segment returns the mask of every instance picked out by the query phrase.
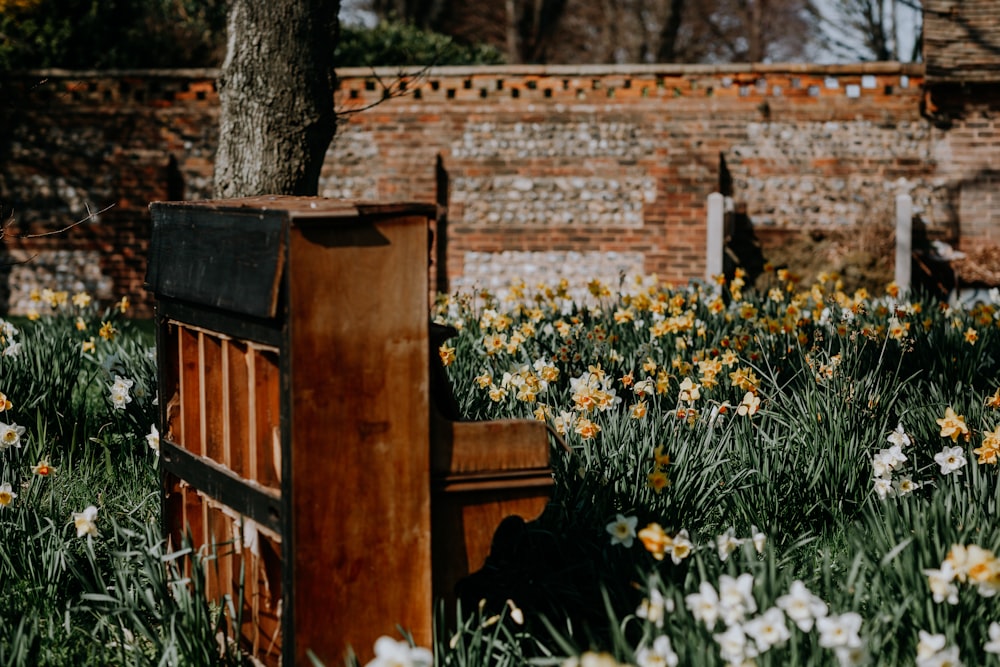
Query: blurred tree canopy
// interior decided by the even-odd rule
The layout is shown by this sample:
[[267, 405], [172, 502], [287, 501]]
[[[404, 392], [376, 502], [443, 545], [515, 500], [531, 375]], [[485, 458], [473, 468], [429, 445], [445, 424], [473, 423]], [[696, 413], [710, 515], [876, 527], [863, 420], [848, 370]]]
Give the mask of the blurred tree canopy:
[[411, 23], [383, 20], [372, 28], [342, 25], [334, 59], [337, 66], [348, 67], [400, 66], [405, 65], [471, 65], [500, 64], [504, 62], [504, 54], [494, 47], [485, 44], [465, 45], [448, 36], [419, 28]]
[[510, 63], [653, 63], [657, 62], [710, 63], [808, 60], [811, 43], [820, 26], [815, 0], [507, 0], [485, 3], [478, 0], [355, 0], [379, 18], [391, 17], [451, 36], [461, 43], [488, 43], [501, 50]]
[[[40, 68], [100, 69], [219, 67], [225, 55], [227, 0], [0, 0], [0, 70]], [[503, 62], [503, 53], [492, 47], [460, 44], [455, 39], [401, 22], [383, 21], [374, 27], [343, 26], [336, 48], [337, 66], [494, 64]]]
[[[339, 41], [331, 38], [337, 66], [460, 65], [511, 63], [602, 63], [807, 61], [815, 58], [817, 43], [840, 60], [885, 59], [919, 55], [919, 39], [897, 37], [897, 5], [919, 13], [919, 0], [501, 0], [353, 0], [351, 8], [368, 12], [379, 21], [374, 27], [342, 25]], [[73, 69], [219, 67], [225, 54], [226, 16], [230, 0], [0, 0], [0, 70], [55, 67]], [[913, 54], [900, 54], [899, 43], [912, 44]]]
[[216, 66], [221, 63], [225, 47], [226, 0], [0, 0], [0, 69], [45, 68], [92, 69], [119, 68], [155, 68]]

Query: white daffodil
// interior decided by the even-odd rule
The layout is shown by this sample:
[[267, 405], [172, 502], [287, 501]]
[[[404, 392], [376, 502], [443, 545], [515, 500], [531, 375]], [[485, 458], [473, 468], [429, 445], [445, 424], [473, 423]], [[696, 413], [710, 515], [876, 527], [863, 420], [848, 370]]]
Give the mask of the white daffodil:
[[779, 607], [771, 607], [762, 614], [744, 623], [744, 632], [753, 639], [759, 651], [764, 652], [775, 646], [779, 646], [788, 640], [791, 636], [786, 623], [785, 615]]
[[689, 556], [693, 549], [694, 545], [690, 540], [688, 532], [685, 528], [677, 533], [673, 538], [672, 544], [669, 549], [672, 560], [674, 564], [680, 564], [683, 560]]
[[921, 484], [912, 480], [912, 478], [908, 476], [904, 476], [895, 481], [895, 490], [899, 496], [904, 496], [909, 494], [920, 488]]
[[861, 615], [853, 612], [848, 612], [843, 614], [828, 616], [816, 619], [816, 627], [820, 634], [819, 645], [827, 648], [846, 647], [853, 648], [861, 646], [860, 630], [862, 623]]
[[916, 651], [918, 660], [929, 657], [939, 652], [945, 648], [946, 642], [946, 637], [942, 634], [932, 634], [923, 630], [919, 630], [919, 639]]
[[0, 451], [13, 447], [20, 448], [20, 440], [25, 431], [25, 427], [13, 423], [9, 424], [0, 422]]
[[719, 558], [723, 562], [727, 560], [731, 553], [742, 545], [743, 540], [736, 538], [734, 529], [731, 526], [726, 532], [716, 537], [716, 541]]
[[901, 423], [899, 423], [896, 428], [887, 438], [888, 442], [894, 446], [900, 448], [910, 446], [911, 442], [910, 438], [905, 432]]
[[958, 470], [966, 465], [966, 459], [962, 446], [956, 446], [950, 447], [946, 446], [941, 451], [933, 457], [940, 467], [940, 473], [946, 475]]
[[725, 632], [713, 636], [719, 647], [721, 658], [731, 665], [742, 665], [746, 660], [756, 657], [756, 650], [748, 644], [746, 635], [742, 626], [737, 623], [729, 626]]
[[835, 656], [840, 667], [858, 667], [869, 663], [869, 656], [864, 646], [851, 647], [841, 646], [834, 649]]
[[719, 601], [722, 617], [727, 626], [742, 622], [746, 616], [757, 612], [757, 606], [752, 594], [753, 584], [753, 576], [749, 573], [745, 573], [735, 578], [728, 575], [721, 575], [719, 582]]
[[880, 500], [884, 500], [893, 490], [893, 486], [891, 478], [887, 477], [878, 477], [874, 479], [874, 488], [876, 493]]
[[951, 562], [946, 560], [942, 564], [940, 569], [924, 569], [923, 574], [928, 577], [928, 583], [935, 603], [939, 604], [946, 601], [953, 606], [958, 603], [958, 587], [953, 583], [957, 574]]
[[657, 587], [651, 586], [649, 593], [649, 597], [645, 598], [636, 609], [635, 613], [637, 617], [645, 619], [658, 627], [662, 627], [664, 623], [667, 611], [673, 611], [673, 601], [665, 599]]
[[428, 649], [420, 647], [411, 647], [406, 641], [397, 641], [387, 636], [380, 636], [374, 644], [375, 656], [365, 667], [430, 667], [433, 663], [433, 654]]
[[611, 536], [611, 545], [620, 544], [626, 548], [630, 548], [632, 545], [636, 536], [636, 530], [638, 517], [627, 517], [620, 513], [618, 513], [615, 520], [606, 525], [606, 530]]
[[636, 653], [636, 662], [639, 667], [675, 667], [679, 664], [679, 659], [677, 655], [673, 650], [669, 637], [665, 635], [661, 635], [655, 639], [651, 647], [644, 647], [639, 649]]
[[791, 585], [788, 594], [779, 597], [776, 601], [776, 605], [783, 610], [788, 617], [792, 620], [801, 631], [808, 632], [812, 630], [815, 620], [827, 616], [828, 608], [824, 601], [810, 592], [801, 580], [794, 580]]
[[919, 639], [915, 664], [919, 667], [959, 667], [963, 664], [960, 658], [958, 646], [946, 646], [946, 637], [941, 634], [931, 634], [921, 630], [919, 634]]
[[714, 628], [721, 614], [720, 600], [718, 594], [712, 585], [706, 581], [702, 581], [699, 585], [699, 592], [685, 596], [685, 604], [695, 619], [704, 623], [709, 630]]
[[1000, 623], [993, 621], [988, 628], [989, 640], [984, 646], [984, 651], [991, 653], [1000, 655]]
[[129, 393], [129, 391], [135, 382], [130, 379], [122, 377], [116, 374], [114, 382], [109, 387], [112, 404], [115, 409], [124, 409], [127, 404], [131, 402], [132, 398]]
[[160, 452], [160, 439], [158, 430], [155, 424], [152, 424], [150, 433], [144, 437], [145, 438], [150, 449], [155, 452], [156, 456], [159, 456]]
[[96, 522], [98, 511], [97, 507], [90, 505], [83, 512], [77, 513], [73, 513], [73, 518], [78, 537], [82, 537], [85, 535], [97, 535], [97, 531]]

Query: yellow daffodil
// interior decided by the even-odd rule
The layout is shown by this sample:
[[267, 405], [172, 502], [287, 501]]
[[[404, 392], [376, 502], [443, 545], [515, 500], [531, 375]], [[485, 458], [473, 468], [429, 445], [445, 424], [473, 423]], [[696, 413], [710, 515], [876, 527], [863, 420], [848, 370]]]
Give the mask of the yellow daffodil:
[[116, 306], [118, 308], [119, 312], [123, 314], [126, 313], [130, 305], [129, 297], [123, 296], [120, 302], [117, 303]]
[[31, 467], [33, 474], [41, 476], [50, 476], [55, 470], [49, 463], [47, 459], [42, 459], [39, 463]]
[[630, 417], [637, 420], [642, 419], [647, 415], [648, 410], [646, 402], [642, 400], [630, 406]]
[[993, 409], [997, 409], [1000, 408], [1000, 388], [998, 388], [992, 396], [987, 397], [985, 401], [985, 405]]
[[583, 439], [594, 439], [601, 430], [600, 426], [585, 417], [581, 417], [576, 423], [574, 430]]
[[107, 321], [103, 322], [99, 332], [100, 337], [106, 340], [113, 340], [115, 336], [118, 332], [115, 328], [112, 323]]
[[442, 344], [438, 350], [439, 356], [443, 365], [448, 366], [452, 364], [456, 360], [455, 348], [451, 347], [446, 344]]
[[657, 560], [663, 560], [667, 550], [671, 548], [673, 541], [658, 523], [651, 523], [637, 533], [637, 535], [646, 550]]
[[73, 295], [72, 300], [73, 305], [81, 309], [89, 306], [91, 302], [91, 298], [89, 294], [85, 292], [78, 292]]
[[728, 374], [733, 385], [745, 391], [751, 391], [757, 388], [760, 381], [752, 369], [740, 367], [735, 371]]
[[957, 415], [950, 406], [946, 408], [945, 417], [936, 420], [937, 424], [941, 427], [940, 437], [949, 437], [954, 442], [961, 436], [968, 437], [969, 433], [968, 429], [964, 421], [964, 416]]
[[975, 344], [978, 338], [978, 333], [976, 329], [969, 327], [964, 333], [964, 339], [968, 344], [973, 345]]
[[654, 449], [654, 463], [657, 468], [662, 468], [668, 466], [671, 460], [669, 453], [664, 452], [665, 445], [661, 445]]
[[507, 390], [502, 387], [497, 387], [494, 385], [490, 386], [488, 394], [490, 399], [495, 402], [500, 402], [504, 400], [507, 396]]
[[647, 476], [647, 484], [655, 493], [660, 494], [663, 490], [671, 485], [669, 478], [666, 472], [661, 470], [657, 470]]
[[0, 412], [3, 412], [9, 410], [13, 407], [12, 403], [3, 392], [0, 392]]
[[973, 453], [977, 455], [979, 464], [997, 464], [1000, 453], [1000, 425], [997, 425], [995, 429], [991, 432], [985, 432], [983, 442], [980, 447], [973, 449]]
[[93, 352], [96, 347], [94, 339], [90, 338], [89, 340], [83, 341], [82, 346], [82, 352], [85, 353]]

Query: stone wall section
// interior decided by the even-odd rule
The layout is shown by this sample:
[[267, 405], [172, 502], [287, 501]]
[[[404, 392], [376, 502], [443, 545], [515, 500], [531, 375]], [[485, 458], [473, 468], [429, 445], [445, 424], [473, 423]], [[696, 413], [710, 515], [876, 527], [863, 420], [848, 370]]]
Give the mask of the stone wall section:
[[[623, 271], [653, 273], [675, 283], [704, 275], [705, 197], [721, 188], [746, 212], [755, 232], [868, 225], [889, 214], [888, 204], [898, 191], [912, 194], [926, 228], [943, 239], [996, 238], [1000, 224], [994, 195], [1000, 137], [996, 95], [924, 89], [921, 66], [873, 62], [859, 65], [643, 66], [445, 68], [400, 76], [398, 71], [342, 70], [336, 101], [342, 119], [323, 170], [321, 196], [444, 203], [438, 238], [448, 237], [440, 270], [452, 288], [507, 273], [553, 280], [581, 266], [610, 283]], [[109, 300], [127, 294], [142, 307], [150, 201], [210, 197], [218, 115], [217, 72], [200, 70], [99, 73], [40, 72], [0, 80], [0, 197], [13, 207], [15, 222], [4, 238], [6, 300], [16, 309], [34, 281], [43, 287], [90, 290]], [[377, 105], [385, 80], [406, 87], [405, 93]], [[11, 271], [12, 262], [31, 258], [23, 267]]]

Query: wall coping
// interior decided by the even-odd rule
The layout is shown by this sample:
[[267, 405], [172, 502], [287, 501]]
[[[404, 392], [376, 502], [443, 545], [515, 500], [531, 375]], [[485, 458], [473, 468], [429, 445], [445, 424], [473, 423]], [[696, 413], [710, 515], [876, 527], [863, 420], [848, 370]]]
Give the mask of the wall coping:
[[[606, 65], [504, 65], [421, 67], [412, 66], [361, 68], [337, 68], [336, 72], [339, 79], [397, 76], [424, 76], [457, 77], [477, 75], [534, 76], [586, 76], [659, 75], [664, 76], [790, 73], [808, 75], [819, 75], [896, 74], [919, 77], [925, 74], [925, 64], [879, 61], [838, 64], [789, 63], [715, 64], [674, 64], [670, 63]], [[221, 75], [220, 68], [189, 68], [185, 69], [119, 69], [97, 70], [43, 69], [10, 72], [1, 78], [27, 77], [55, 79], [84, 79], [121, 77], [179, 79], [218, 79]]]

